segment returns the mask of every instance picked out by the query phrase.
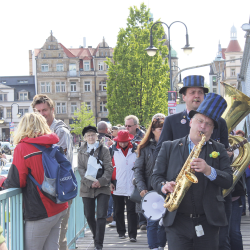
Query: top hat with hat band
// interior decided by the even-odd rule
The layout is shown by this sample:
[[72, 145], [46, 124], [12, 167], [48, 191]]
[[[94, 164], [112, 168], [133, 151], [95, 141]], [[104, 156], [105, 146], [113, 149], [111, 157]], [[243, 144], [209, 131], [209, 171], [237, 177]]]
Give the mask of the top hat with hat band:
[[204, 89], [204, 93], [208, 93], [208, 88], [204, 87], [204, 77], [200, 75], [192, 75], [185, 77], [183, 80], [183, 86], [179, 91], [180, 94], [183, 94], [184, 93], [186, 88], [195, 87], [199, 87]]
[[97, 128], [93, 126], [89, 125], [89, 126], [84, 127], [82, 131], [82, 135], [84, 136], [87, 132], [91, 132], [98, 133]]
[[214, 121], [215, 128], [218, 128], [218, 123], [219, 119], [227, 107], [227, 103], [225, 99], [220, 95], [213, 93], [208, 93], [205, 98], [196, 111], [195, 110], [191, 110], [189, 113], [189, 117], [192, 118], [195, 114], [199, 113], [204, 115], [208, 117]]
[[129, 134], [129, 131], [127, 130], [123, 130], [119, 131], [117, 135], [113, 140], [119, 142], [126, 142], [131, 141], [134, 137], [133, 135]]

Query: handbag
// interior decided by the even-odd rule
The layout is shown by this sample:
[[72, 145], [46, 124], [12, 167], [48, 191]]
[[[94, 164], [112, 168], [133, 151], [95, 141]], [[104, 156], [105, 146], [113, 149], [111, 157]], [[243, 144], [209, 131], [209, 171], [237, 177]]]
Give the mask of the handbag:
[[134, 188], [130, 196], [130, 200], [136, 203], [141, 203], [142, 197], [141, 198], [140, 193], [136, 185], [134, 185]]

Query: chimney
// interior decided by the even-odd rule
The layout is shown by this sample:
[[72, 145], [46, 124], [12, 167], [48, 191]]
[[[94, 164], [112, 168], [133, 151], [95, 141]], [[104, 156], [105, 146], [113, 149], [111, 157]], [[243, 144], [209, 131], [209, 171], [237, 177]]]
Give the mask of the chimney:
[[32, 50], [29, 50], [29, 75], [33, 75], [33, 69], [32, 56]]
[[83, 37], [83, 48], [87, 47], [86, 46], [86, 37]]

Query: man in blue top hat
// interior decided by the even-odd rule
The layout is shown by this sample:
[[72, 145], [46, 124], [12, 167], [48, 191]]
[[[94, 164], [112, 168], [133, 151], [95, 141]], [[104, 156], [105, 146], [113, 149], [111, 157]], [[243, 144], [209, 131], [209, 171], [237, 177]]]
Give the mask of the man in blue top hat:
[[[221, 114], [223, 113], [227, 106], [225, 99], [219, 95], [213, 93], [209, 93], [206, 98], [200, 105], [197, 110], [190, 110], [189, 114], [190, 120], [190, 131], [185, 137], [172, 141], [163, 142], [162, 146], [158, 155], [152, 177], [151, 183], [153, 187], [159, 194], [173, 193], [176, 185], [175, 180], [194, 146], [198, 144], [201, 140], [201, 131], [206, 138], [198, 158], [191, 160], [188, 165], [193, 169], [198, 180], [198, 183], [192, 184], [186, 193], [179, 193], [184, 196], [178, 208], [172, 212], [167, 211], [163, 219], [163, 223], [166, 229], [169, 250], [195, 250], [219, 250], [219, 228], [228, 224], [225, 212], [224, 201], [222, 194], [222, 189], [228, 188], [232, 185], [233, 181], [229, 158], [224, 145], [213, 140], [211, 136], [214, 130], [218, 128]], [[215, 157], [210, 157], [215, 154]]]
[[[208, 92], [208, 88], [204, 87], [204, 77], [199, 75], [191, 75], [183, 78], [183, 87], [179, 91], [182, 97], [186, 104], [186, 109], [182, 112], [169, 116], [165, 118], [164, 124], [160, 138], [155, 150], [154, 155], [155, 160], [160, 150], [161, 146], [164, 141], [172, 141], [183, 137], [189, 134], [190, 128], [190, 119], [191, 119], [189, 114], [191, 110], [197, 110], [203, 101], [205, 96]], [[229, 148], [228, 137], [228, 129], [226, 123], [224, 119], [218, 116], [218, 127], [214, 129], [211, 138], [216, 141], [224, 144], [225, 148]], [[229, 235], [229, 231], [228, 226], [220, 228], [220, 250], [230, 250]], [[225, 199], [225, 205], [227, 217], [228, 221], [231, 214], [231, 195], [228, 195]], [[228, 155], [230, 156], [233, 154], [228, 152]]]

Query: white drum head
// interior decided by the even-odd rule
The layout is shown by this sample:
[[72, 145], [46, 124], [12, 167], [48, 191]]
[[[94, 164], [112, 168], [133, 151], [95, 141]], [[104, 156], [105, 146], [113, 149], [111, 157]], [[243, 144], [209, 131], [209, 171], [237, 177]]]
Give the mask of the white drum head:
[[146, 218], [152, 220], [158, 220], [163, 217], [164, 213], [165, 215], [166, 209], [163, 205], [165, 200], [163, 196], [159, 195], [156, 191], [150, 191], [142, 198], [141, 207], [143, 213]]

